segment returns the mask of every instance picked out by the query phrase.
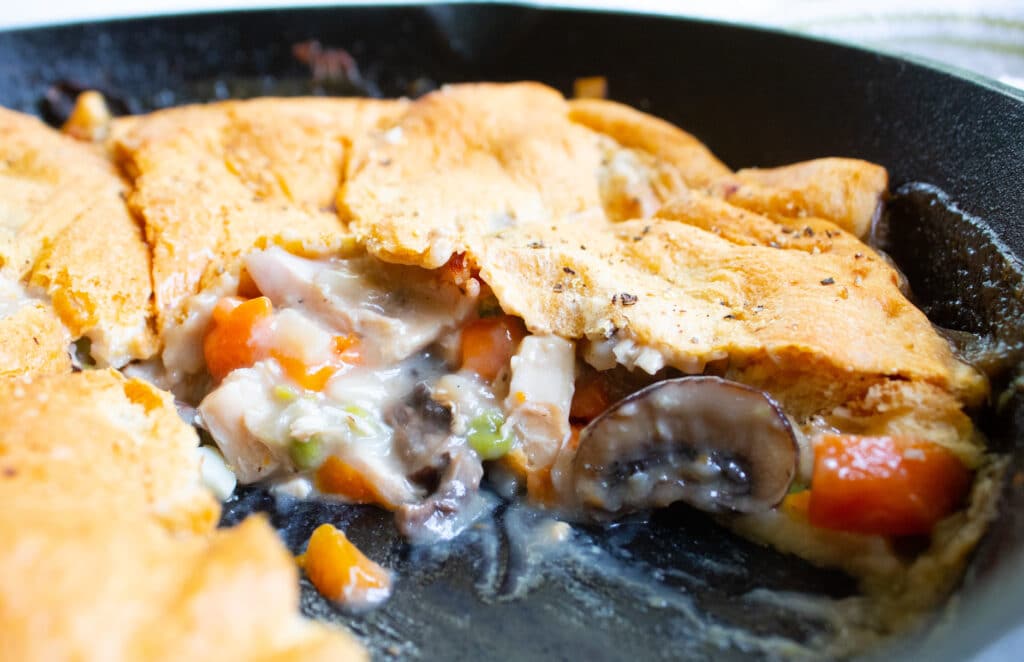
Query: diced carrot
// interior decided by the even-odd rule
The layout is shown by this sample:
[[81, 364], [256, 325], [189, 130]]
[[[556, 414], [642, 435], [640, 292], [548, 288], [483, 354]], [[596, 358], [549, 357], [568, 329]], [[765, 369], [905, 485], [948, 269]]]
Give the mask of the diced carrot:
[[269, 322], [274, 312], [270, 300], [264, 296], [245, 301], [237, 297], [225, 297], [218, 302], [213, 311], [213, 322], [204, 339], [204, 352], [208, 370], [217, 382], [221, 381], [233, 370], [250, 366], [261, 360], [271, 357], [277, 360], [285, 374], [303, 389], [322, 391], [329, 379], [344, 365], [354, 365], [362, 362], [358, 337], [339, 334], [332, 339], [331, 355], [319, 364], [311, 365], [302, 357], [275, 346]]
[[474, 320], [463, 328], [461, 352], [462, 368], [474, 371], [486, 380], [494, 380], [501, 371], [507, 367], [520, 342], [527, 333], [521, 319], [508, 315]]
[[250, 366], [266, 356], [266, 339], [264, 331], [273, 311], [270, 300], [264, 296], [242, 302], [234, 298], [225, 298], [218, 303], [213, 312], [213, 322], [204, 339], [203, 349], [208, 371], [219, 382], [235, 369]]
[[357, 365], [362, 364], [363, 358], [359, 338], [354, 335], [343, 335], [336, 335], [333, 340], [333, 348], [335, 356], [342, 362], [351, 365]]
[[576, 420], [590, 421], [602, 413], [612, 404], [605, 379], [599, 375], [588, 375], [588, 378], [577, 380], [571, 404], [570, 417]]
[[358, 471], [338, 457], [332, 455], [327, 458], [316, 472], [316, 485], [321, 492], [341, 496], [354, 503], [381, 503], [381, 505], [390, 505], [382, 502], [373, 486]]
[[305, 389], [315, 391], [321, 391], [336, 370], [333, 366], [324, 365], [311, 367], [307, 365], [300, 359], [290, 356], [275, 349], [271, 351], [271, 356], [277, 360], [286, 375], [299, 386]]
[[358, 339], [353, 336], [343, 335], [333, 337], [332, 350], [333, 355], [330, 361], [316, 365], [308, 365], [302, 358], [294, 356], [276, 348], [271, 351], [271, 355], [278, 361], [286, 375], [293, 381], [304, 389], [315, 391], [322, 391], [331, 377], [337, 372], [342, 364], [354, 365], [361, 362], [361, 357], [359, 352]]
[[932, 443], [906, 437], [839, 435], [824, 435], [815, 447], [815, 462], [808, 507], [809, 520], [814, 526], [845, 531], [893, 536], [900, 535], [927, 534], [938, 521], [955, 510], [963, 501], [971, 481], [971, 473], [952, 452]]
[[391, 579], [389, 572], [368, 558], [339, 530], [330, 524], [321, 524], [313, 533], [308, 543], [306, 552], [299, 558], [299, 563], [318, 591], [328, 599], [358, 605], [375, 602], [386, 596], [390, 589]]

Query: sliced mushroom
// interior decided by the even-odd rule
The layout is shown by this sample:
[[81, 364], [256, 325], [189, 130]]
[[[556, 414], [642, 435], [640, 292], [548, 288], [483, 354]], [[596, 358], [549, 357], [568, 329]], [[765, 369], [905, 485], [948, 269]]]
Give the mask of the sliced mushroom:
[[453, 451], [447, 458], [447, 466], [434, 493], [419, 503], [404, 504], [395, 511], [396, 524], [400, 532], [409, 540], [416, 543], [428, 543], [452, 539], [461, 533], [476, 517], [480, 503], [479, 488], [483, 475], [483, 468], [479, 459], [474, 453], [463, 448]]
[[613, 405], [581, 431], [579, 444], [571, 463], [568, 497], [584, 509], [616, 515], [682, 501], [707, 512], [763, 512], [778, 504], [786, 494], [797, 470], [798, 448], [793, 428], [775, 401], [759, 390], [717, 377], [693, 376], [662, 381], [636, 392]]

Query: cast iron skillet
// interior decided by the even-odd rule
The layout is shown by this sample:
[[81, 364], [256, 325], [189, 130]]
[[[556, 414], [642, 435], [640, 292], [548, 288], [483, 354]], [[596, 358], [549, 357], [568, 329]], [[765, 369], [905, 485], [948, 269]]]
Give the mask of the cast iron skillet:
[[[1024, 255], [1024, 96], [890, 56], [784, 34], [704, 22], [616, 14], [537, 10], [519, 7], [466, 5], [269, 11], [157, 18], [0, 33], [0, 103], [59, 121], [72, 94], [83, 86], [102, 89], [120, 111], [138, 112], [184, 102], [266, 94], [350, 94], [415, 95], [450, 81], [538, 79], [568, 91], [575, 76], [606, 75], [612, 96], [666, 118], [695, 133], [732, 166], [772, 165], [825, 155], [859, 156], [888, 166], [896, 194], [887, 217], [887, 247], [908, 275], [918, 302], [938, 325], [1018, 344], [1024, 338], [1019, 257]], [[766, 654], [721, 637], [719, 626], [735, 626], [771, 641], [813, 642], [830, 631], [822, 619], [755, 599], [758, 587], [840, 597], [853, 592], [851, 580], [736, 539], [701, 516], [681, 506], [607, 529], [576, 529], [577, 552], [561, 558], [536, 554], [521, 540], [532, 515], [504, 505], [454, 546], [414, 550], [398, 539], [388, 517], [373, 509], [276, 500], [260, 490], [245, 490], [225, 508], [225, 524], [256, 510], [267, 511], [288, 544], [298, 551], [317, 522], [341, 523], [360, 546], [400, 574], [396, 595], [383, 609], [363, 616], [338, 613], [305, 585], [303, 607], [311, 616], [348, 623], [380, 657], [439, 659], [742, 659]], [[980, 649], [1024, 616], [1024, 522], [1024, 481], [1009, 480], [999, 518], [974, 557], [958, 601], [925, 633], [892, 643], [886, 657], [957, 661]], [[1014, 454], [1012, 477], [1024, 461], [1024, 399], [1015, 395], [1001, 414], [988, 413], [979, 420], [995, 445]], [[336, 53], [314, 67], [295, 56], [294, 45], [312, 40], [348, 51], [353, 61]], [[928, 182], [948, 195], [909, 184]]]

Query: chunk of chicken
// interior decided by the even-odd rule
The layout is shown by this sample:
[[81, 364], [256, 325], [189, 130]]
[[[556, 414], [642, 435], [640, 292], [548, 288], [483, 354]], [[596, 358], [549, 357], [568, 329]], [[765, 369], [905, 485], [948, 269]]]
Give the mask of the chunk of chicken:
[[441, 274], [413, 267], [388, 264], [365, 257], [319, 261], [294, 256], [277, 247], [249, 254], [246, 260], [246, 268], [262, 293], [270, 298], [276, 306], [288, 306], [304, 309], [340, 331], [360, 335], [368, 362], [387, 365], [403, 359], [422, 349], [459, 324], [473, 311], [475, 298], [462, 292], [457, 286], [443, 279]]

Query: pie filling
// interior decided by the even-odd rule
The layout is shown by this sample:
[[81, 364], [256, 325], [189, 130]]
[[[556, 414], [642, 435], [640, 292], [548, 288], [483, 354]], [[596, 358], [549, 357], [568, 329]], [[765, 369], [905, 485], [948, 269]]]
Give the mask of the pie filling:
[[[206, 474], [223, 497], [234, 487], [217, 458], [244, 484], [267, 480], [276, 490], [303, 497], [316, 493], [351, 502], [377, 504], [394, 512], [398, 528], [414, 542], [453, 538], [481, 512], [480, 483], [488, 469], [514, 476], [531, 503], [556, 510], [573, 519], [606, 519], [679, 501], [711, 513], [752, 517], [784, 514], [805, 528], [890, 538], [928, 535], [938, 522], [962, 506], [971, 482], [971, 459], [946, 448], [892, 411], [876, 422], [843, 409], [797, 421], [768, 392], [725, 378], [721, 363], [708, 362], [696, 376], [669, 367], [660, 353], [624, 338], [571, 341], [557, 336], [530, 334], [521, 319], [504, 313], [490, 289], [459, 255], [437, 270], [386, 263], [365, 255], [321, 258], [300, 257], [275, 246], [246, 255], [240, 275], [228, 275], [188, 301], [180, 324], [166, 334], [163, 381], [197, 408], [196, 421], [219, 451], [205, 449]], [[880, 390], [904, 388], [898, 380]]]

